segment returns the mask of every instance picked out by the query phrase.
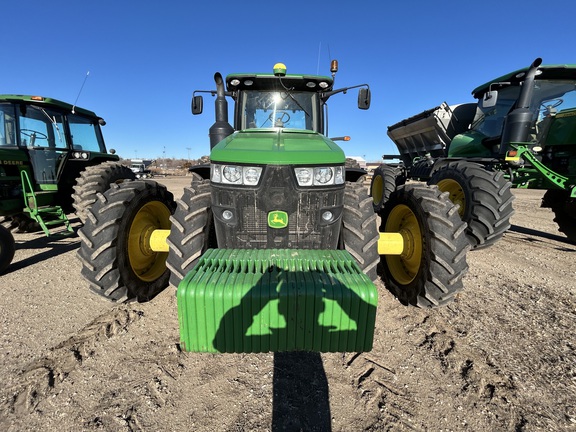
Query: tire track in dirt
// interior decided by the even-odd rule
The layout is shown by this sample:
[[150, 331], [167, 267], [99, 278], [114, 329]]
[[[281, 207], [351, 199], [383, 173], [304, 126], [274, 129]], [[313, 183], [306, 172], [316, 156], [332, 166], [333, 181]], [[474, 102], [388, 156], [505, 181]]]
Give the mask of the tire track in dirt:
[[[458, 429], [462, 427], [480, 427], [484, 430], [511, 430], [522, 431], [526, 420], [520, 409], [521, 403], [518, 397], [516, 383], [482, 351], [469, 344], [467, 330], [454, 320], [455, 313], [454, 304], [444, 308], [433, 310], [414, 310], [391, 300], [381, 303], [381, 313], [389, 324], [388, 329], [377, 329], [375, 348], [371, 353], [349, 354], [343, 358], [343, 365], [348, 371], [369, 414], [373, 416], [371, 425], [364, 430], [397, 430]], [[460, 424], [449, 424], [443, 414], [447, 409], [454, 410]], [[471, 412], [484, 412], [483, 424], [469, 424]], [[460, 304], [457, 298], [455, 305]]]
[[143, 312], [132, 308], [128, 305], [118, 305], [108, 312], [96, 318], [75, 335], [52, 348], [47, 355], [28, 364], [12, 379], [13, 383], [2, 392], [2, 401], [1, 409], [4, 413], [13, 414], [17, 416], [33, 412], [43, 400], [56, 392], [59, 385], [63, 383], [72, 371], [81, 366], [86, 359], [95, 356], [97, 344], [128, 330], [131, 325], [142, 317]]

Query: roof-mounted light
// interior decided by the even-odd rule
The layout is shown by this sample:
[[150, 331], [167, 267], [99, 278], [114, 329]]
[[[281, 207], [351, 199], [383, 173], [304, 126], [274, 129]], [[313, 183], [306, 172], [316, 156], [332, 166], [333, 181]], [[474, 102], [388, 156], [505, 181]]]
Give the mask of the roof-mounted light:
[[273, 72], [275, 76], [279, 76], [282, 77], [286, 75], [286, 71], [287, 69], [284, 63], [276, 63], [273, 68]]

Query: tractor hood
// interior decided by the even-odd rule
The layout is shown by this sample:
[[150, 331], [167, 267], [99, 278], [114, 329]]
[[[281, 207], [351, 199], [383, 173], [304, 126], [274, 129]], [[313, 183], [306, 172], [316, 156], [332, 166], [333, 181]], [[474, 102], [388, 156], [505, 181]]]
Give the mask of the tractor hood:
[[332, 141], [319, 133], [303, 130], [272, 128], [274, 129], [255, 129], [236, 132], [224, 139], [213, 148], [211, 154], [211, 162], [218, 162], [248, 164], [304, 165], [316, 165], [345, 164], [345, 155], [342, 149]]

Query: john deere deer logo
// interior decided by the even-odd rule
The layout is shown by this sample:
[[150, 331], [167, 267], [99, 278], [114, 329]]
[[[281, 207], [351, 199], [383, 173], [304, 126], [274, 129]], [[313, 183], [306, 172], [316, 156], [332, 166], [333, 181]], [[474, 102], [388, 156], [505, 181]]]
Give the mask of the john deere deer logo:
[[272, 228], [280, 229], [281, 228], [285, 228], [288, 224], [288, 214], [283, 211], [273, 211], [268, 213], [268, 225]]

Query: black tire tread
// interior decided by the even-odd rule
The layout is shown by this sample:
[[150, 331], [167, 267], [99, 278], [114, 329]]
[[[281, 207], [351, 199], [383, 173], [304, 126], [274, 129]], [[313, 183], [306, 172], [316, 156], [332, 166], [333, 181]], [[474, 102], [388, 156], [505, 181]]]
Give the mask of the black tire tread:
[[570, 197], [569, 191], [559, 190], [554, 189], [546, 191], [543, 197], [543, 207], [550, 207], [555, 216], [553, 220], [558, 226], [558, 231], [564, 234], [572, 243], [576, 243], [576, 218], [571, 215], [567, 210], [567, 206], [570, 205], [572, 209], [576, 208], [576, 200]]
[[388, 268], [385, 256], [382, 260], [384, 269], [384, 278], [386, 286], [401, 302], [424, 308], [432, 308], [442, 306], [453, 301], [455, 295], [463, 289], [463, 278], [468, 269], [466, 254], [470, 247], [466, 237], [466, 225], [460, 218], [457, 207], [449, 199], [447, 194], [442, 192], [435, 186], [430, 186], [420, 183], [410, 183], [398, 188], [384, 207], [380, 231], [384, 231], [387, 219], [394, 207], [400, 204], [407, 205], [418, 218], [423, 238], [423, 256], [420, 268], [416, 277], [411, 283], [404, 285], [395, 280]]
[[374, 212], [372, 206], [372, 200], [369, 196], [363, 184], [347, 182], [345, 190], [342, 229], [342, 241], [344, 248], [354, 257], [365, 274], [374, 282], [378, 279], [377, 269], [380, 259], [377, 249], [377, 243], [379, 239], [379, 235], [376, 222], [377, 216]]
[[0, 275], [8, 268], [14, 257], [15, 251], [15, 241], [13, 236], [9, 229], [2, 225], [0, 225]]
[[114, 161], [107, 161], [100, 164], [88, 167], [82, 171], [76, 181], [76, 183], [73, 187], [74, 191], [72, 195], [73, 204], [76, 214], [83, 224], [86, 222], [87, 214], [88, 209], [94, 204], [98, 193], [103, 193], [108, 190], [111, 184], [124, 180], [132, 180], [136, 179], [135, 174], [126, 166]]
[[189, 271], [194, 267], [201, 255], [209, 247], [211, 216], [211, 189], [209, 180], [198, 181], [194, 180], [190, 187], [185, 188], [181, 199], [177, 200], [177, 207], [175, 213], [171, 216], [172, 225], [170, 234], [167, 240], [169, 247], [167, 266], [171, 270], [170, 284], [176, 288]]
[[510, 219], [514, 213], [513, 202], [515, 198], [511, 190], [512, 185], [505, 177], [503, 171], [489, 171], [481, 164], [459, 161], [442, 165], [438, 170], [434, 172], [427, 184], [437, 184], [442, 178], [450, 178], [457, 181], [464, 190], [467, 198], [463, 219], [468, 225], [467, 236], [472, 248], [478, 249], [490, 246], [494, 244], [503, 237], [504, 233], [511, 227]]
[[373, 173], [370, 186], [370, 195], [373, 199], [373, 186], [376, 179], [381, 178], [383, 185], [383, 195], [379, 201], [377, 202], [372, 201], [373, 211], [380, 214], [385, 203], [396, 188], [398, 182], [399, 170], [386, 164], [382, 164], [376, 168]]
[[127, 212], [134, 211], [133, 206], [143, 197], [147, 197], [162, 201], [173, 213], [175, 205], [172, 193], [168, 192], [165, 186], [149, 180], [141, 181], [127, 181], [120, 184], [112, 184], [107, 192], [97, 194], [96, 201], [92, 207], [88, 209], [86, 223], [78, 232], [81, 242], [77, 255], [82, 265], [81, 275], [88, 281], [90, 289], [97, 294], [115, 302], [123, 302], [134, 299], [141, 301], [146, 301], [152, 298], [168, 285], [169, 272], [167, 269], [162, 276], [153, 281], [145, 282], [139, 280], [134, 276], [127, 276], [129, 264], [126, 251], [121, 249], [119, 238], [125, 230], [130, 228], [123, 225], [129, 223]]

